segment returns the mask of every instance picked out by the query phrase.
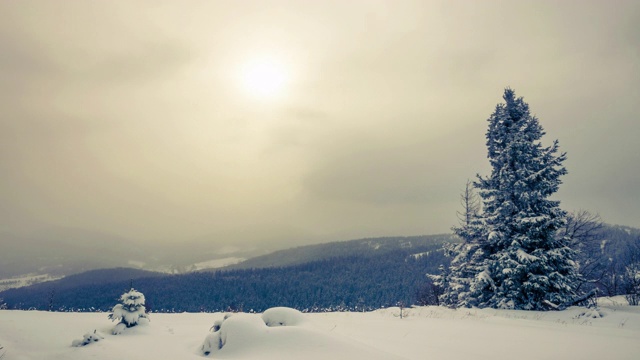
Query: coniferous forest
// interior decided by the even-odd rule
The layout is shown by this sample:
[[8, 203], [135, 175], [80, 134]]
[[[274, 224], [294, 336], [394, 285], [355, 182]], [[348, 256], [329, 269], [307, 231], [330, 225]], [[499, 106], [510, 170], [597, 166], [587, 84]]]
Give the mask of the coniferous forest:
[[[180, 275], [151, 276], [143, 274], [133, 280], [126, 276], [119, 278], [111, 276], [111, 280], [93, 281], [72, 276], [59, 281], [40, 284], [26, 288], [7, 290], [0, 295], [11, 309], [27, 309], [71, 311], [108, 311], [122, 292], [133, 286], [145, 294], [147, 309], [156, 312], [184, 312], [239, 310], [250, 311], [262, 311], [273, 306], [286, 306], [305, 311], [346, 310], [364, 310], [392, 306], [400, 303], [413, 305], [426, 280], [425, 274], [436, 272], [439, 266], [447, 260], [442, 251], [442, 244], [438, 243], [428, 247], [392, 251], [376, 256], [357, 256], [335, 257], [293, 266], [192, 273]], [[96, 274], [87, 273], [88, 278]]]

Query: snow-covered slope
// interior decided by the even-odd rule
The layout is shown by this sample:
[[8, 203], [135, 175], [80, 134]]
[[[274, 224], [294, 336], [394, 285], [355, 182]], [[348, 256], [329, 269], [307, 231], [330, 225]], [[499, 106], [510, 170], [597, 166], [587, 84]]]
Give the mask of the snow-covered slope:
[[[32, 359], [97, 359], [149, 359], [160, 360], [217, 358], [230, 359], [306, 359], [421, 359], [516, 359], [523, 360], [556, 359], [637, 359], [640, 352], [640, 308], [622, 305], [623, 299], [604, 302], [599, 312], [592, 312], [580, 307], [560, 312], [537, 312], [467, 309], [451, 310], [438, 307], [423, 307], [407, 309], [407, 317], [400, 320], [398, 307], [366, 313], [336, 313], [302, 314], [303, 320], [277, 327], [267, 326], [260, 314], [235, 314], [228, 321], [223, 349], [205, 356], [200, 349], [215, 321], [223, 319], [223, 313], [150, 314], [151, 322], [127, 330], [119, 336], [109, 335], [113, 325], [104, 313], [64, 313], [0, 311], [0, 344], [7, 351], [3, 360]], [[94, 330], [105, 339], [83, 347], [72, 347], [71, 342]]]
[[47, 274], [38, 275], [36, 274], [28, 274], [22, 276], [9, 278], [5, 279], [0, 279], [0, 292], [8, 289], [24, 287], [44, 282], [57, 280], [63, 278], [62, 276], [54, 276]]
[[372, 257], [387, 253], [400, 251], [413, 254], [439, 250], [444, 243], [460, 241], [454, 235], [446, 234], [439, 235], [372, 238], [324, 243], [297, 247], [276, 251], [265, 255], [253, 257], [229, 268], [244, 269], [288, 266], [340, 257]]
[[246, 260], [246, 258], [240, 257], [227, 257], [223, 258], [217, 258], [186, 265], [177, 266], [173, 265], [167, 265], [152, 267], [147, 266], [141, 267], [149, 270], [169, 274], [181, 274], [198, 271], [217, 269], [238, 264]]
[[240, 263], [246, 260], [245, 258], [235, 257], [226, 257], [228, 258], [215, 259], [201, 262], [194, 264], [194, 271], [198, 271], [206, 269], [216, 269]]

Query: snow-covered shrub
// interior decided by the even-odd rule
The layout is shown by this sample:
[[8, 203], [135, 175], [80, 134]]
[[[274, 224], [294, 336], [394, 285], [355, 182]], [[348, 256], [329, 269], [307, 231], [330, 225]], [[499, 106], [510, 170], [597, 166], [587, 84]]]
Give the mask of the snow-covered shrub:
[[96, 330], [92, 331], [94, 332], [88, 332], [83, 335], [83, 339], [79, 339], [73, 340], [72, 345], [74, 347], [78, 347], [85, 346], [94, 342], [97, 342], [105, 338], [98, 334]]
[[112, 334], [116, 335], [120, 334], [125, 328], [129, 328], [138, 325], [140, 318], [148, 319], [148, 316], [145, 311], [145, 298], [143, 294], [132, 288], [132, 289], [125, 293], [119, 298], [122, 304], [118, 304], [113, 307], [112, 313], [107, 317], [113, 321], [117, 320], [121, 321], [113, 328]]
[[209, 355], [211, 352], [222, 349], [223, 345], [221, 337], [221, 331], [217, 331], [207, 335], [201, 347], [202, 352], [206, 355]]
[[222, 334], [221, 330], [223, 322], [228, 319], [232, 315], [229, 313], [227, 313], [222, 320], [216, 320], [213, 325], [210, 329], [211, 333], [205, 339], [201, 348], [202, 352], [206, 355], [209, 355], [212, 351], [222, 349], [223, 345], [221, 334]]
[[[638, 306], [640, 302], [640, 261], [636, 261], [626, 267], [624, 277], [626, 283], [625, 288], [626, 295], [624, 295], [630, 306]], [[640, 249], [635, 249], [636, 253], [633, 254], [634, 258], [640, 257]]]
[[605, 315], [597, 308], [589, 308], [585, 309], [577, 315], [576, 314], [576, 318], [590, 318], [594, 319], [601, 318]]
[[224, 320], [216, 320], [214, 323], [214, 324], [210, 329], [211, 332], [215, 332], [219, 331]]
[[299, 311], [291, 308], [283, 307], [275, 307], [267, 310], [262, 314], [262, 318], [266, 325], [270, 327], [285, 326], [295, 326], [299, 325], [305, 321], [304, 315]]
[[392, 315], [401, 319], [402, 319], [408, 316], [409, 314], [408, 309], [407, 311], [406, 307], [403, 302], [398, 302], [396, 305], [399, 311], [398, 313]]

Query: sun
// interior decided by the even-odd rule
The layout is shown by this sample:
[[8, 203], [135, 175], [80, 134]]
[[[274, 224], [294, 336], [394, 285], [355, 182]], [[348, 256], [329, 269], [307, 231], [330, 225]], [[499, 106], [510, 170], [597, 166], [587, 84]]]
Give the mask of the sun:
[[244, 91], [253, 97], [264, 100], [271, 100], [279, 97], [283, 95], [288, 79], [288, 75], [284, 65], [271, 58], [260, 58], [247, 62], [241, 70], [241, 85]]

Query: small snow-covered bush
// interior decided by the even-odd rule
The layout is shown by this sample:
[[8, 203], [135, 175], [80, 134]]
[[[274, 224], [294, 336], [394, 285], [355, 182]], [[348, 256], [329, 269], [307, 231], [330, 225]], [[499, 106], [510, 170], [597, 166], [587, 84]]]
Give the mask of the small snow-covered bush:
[[213, 351], [221, 349], [224, 345], [222, 341], [221, 334], [221, 330], [223, 322], [229, 318], [232, 314], [227, 313], [222, 320], [216, 320], [213, 325], [210, 329], [211, 334], [206, 337], [201, 347], [202, 352], [206, 355], [209, 355]]
[[303, 314], [299, 311], [291, 308], [283, 307], [275, 307], [267, 310], [262, 314], [262, 318], [266, 325], [270, 327], [285, 326], [296, 326], [301, 324], [305, 322], [305, 318]]
[[221, 331], [217, 331], [207, 335], [201, 347], [202, 352], [206, 355], [209, 355], [211, 352], [222, 349], [223, 345], [221, 337]]
[[576, 318], [590, 318], [594, 319], [599, 318], [601, 318], [605, 315], [597, 308], [588, 308], [576, 315]]
[[74, 347], [78, 347], [85, 346], [94, 342], [97, 342], [105, 338], [98, 334], [96, 330], [92, 331], [94, 332], [88, 332], [83, 335], [83, 339], [79, 339], [73, 340], [72, 345]]
[[119, 320], [120, 321], [114, 328], [112, 332], [115, 336], [119, 334], [126, 328], [129, 328], [138, 325], [140, 318], [148, 319], [148, 315], [146, 314], [145, 301], [144, 295], [133, 288], [126, 293], [124, 293], [120, 298], [122, 304], [118, 304], [113, 307], [112, 313], [107, 317], [113, 321]]
[[226, 313], [222, 320], [216, 320], [213, 325], [210, 329], [211, 333], [205, 339], [201, 348], [202, 352], [206, 355], [208, 355], [213, 351], [218, 350], [222, 348], [224, 344], [222, 336], [222, 332], [220, 331], [225, 320], [229, 319], [233, 315], [230, 313]]
[[214, 324], [210, 329], [211, 332], [215, 332], [219, 331], [224, 320], [216, 320], [214, 323]]

